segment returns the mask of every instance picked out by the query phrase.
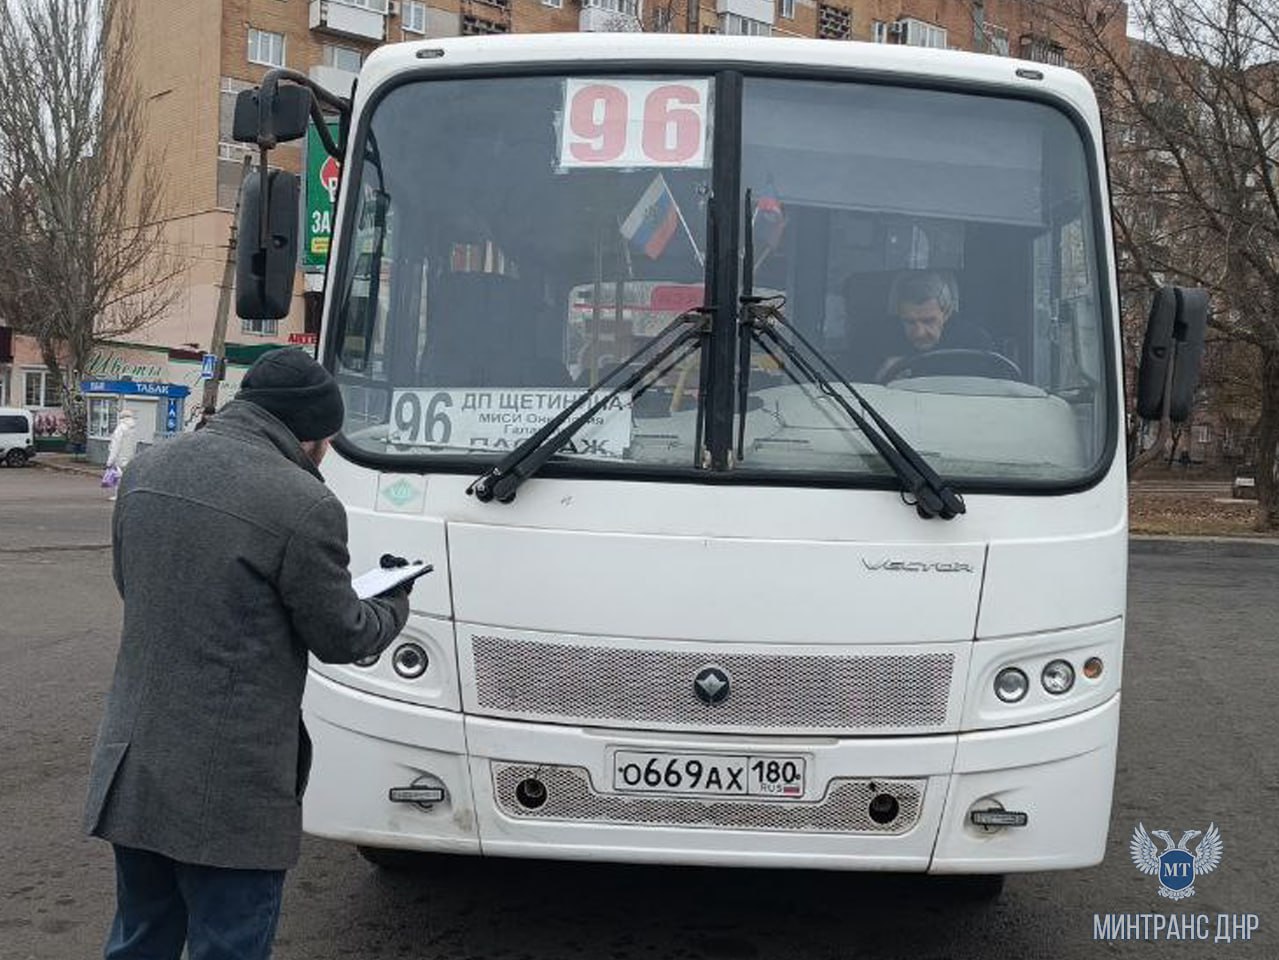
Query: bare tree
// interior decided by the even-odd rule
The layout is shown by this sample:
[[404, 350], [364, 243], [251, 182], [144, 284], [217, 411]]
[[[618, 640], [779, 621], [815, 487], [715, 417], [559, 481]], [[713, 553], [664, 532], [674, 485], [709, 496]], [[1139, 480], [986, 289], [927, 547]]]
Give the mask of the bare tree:
[[[5, 0], [0, 6], [0, 233], [8, 246], [0, 261], [0, 314], [17, 330], [35, 337], [68, 413], [68, 440], [82, 444], [86, 432], [78, 382], [100, 342], [134, 332], [156, 320], [174, 301], [180, 268], [163, 246], [161, 158], [142, 154], [143, 102], [131, 72], [131, 8], [126, 0]], [[70, 380], [62, 377], [62, 361], [69, 365]]]
[[1107, 41], [1102, 24], [1123, 5], [1109, 0], [1052, 0], [1057, 21], [1085, 62], [1080, 63], [1106, 91], [1114, 218], [1125, 288], [1131, 296], [1166, 282], [1206, 287], [1213, 298], [1210, 338], [1232, 344], [1232, 360], [1255, 365], [1251, 376], [1236, 372], [1233, 381], [1256, 383], [1256, 441], [1259, 499], [1257, 527], [1264, 529], [1279, 523], [1279, 492], [1274, 481], [1276, 446], [1279, 442], [1279, 0], [1132, 0], [1132, 21], [1139, 36], [1124, 50]]

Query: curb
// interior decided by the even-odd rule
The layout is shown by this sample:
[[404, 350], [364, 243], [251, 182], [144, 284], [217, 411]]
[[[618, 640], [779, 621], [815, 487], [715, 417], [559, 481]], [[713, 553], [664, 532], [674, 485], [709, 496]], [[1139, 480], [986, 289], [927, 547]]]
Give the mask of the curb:
[[76, 544], [54, 545], [35, 545], [26, 547], [8, 548], [10, 547], [0, 548], [0, 556], [11, 555], [52, 553], [69, 552], [92, 552], [112, 549], [112, 544], [106, 543], [104, 544]]
[[1279, 537], [1187, 537], [1144, 535], [1130, 536], [1129, 551], [1132, 555], [1156, 556], [1161, 555], [1196, 555], [1204, 558], [1225, 557], [1279, 557]]
[[37, 457], [29, 462], [29, 466], [61, 473], [74, 474], [90, 477], [100, 477], [101, 472], [94, 468], [87, 468], [83, 466], [70, 464], [52, 463], [46, 460], [42, 460]]

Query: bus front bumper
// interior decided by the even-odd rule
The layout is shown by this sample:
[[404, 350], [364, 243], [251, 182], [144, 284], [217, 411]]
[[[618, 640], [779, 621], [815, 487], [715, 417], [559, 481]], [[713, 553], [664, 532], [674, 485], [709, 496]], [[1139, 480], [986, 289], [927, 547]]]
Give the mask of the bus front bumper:
[[[1083, 867], [1101, 862], [1108, 828], [1118, 731], [1119, 697], [1064, 719], [1010, 728], [952, 735], [880, 738], [756, 737], [611, 730], [495, 720], [413, 705], [366, 694], [311, 672], [304, 707], [316, 758], [304, 804], [304, 828], [311, 834], [369, 846], [489, 855], [640, 862], [950, 873], [998, 873]], [[808, 786], [803, 800], [706, 799], [621, 794], [614, 791], [614, 753], [619, 750], [670, 754], [804, 757]], [[866, 820], [866, 798], [886, 791], [901, 800], [901, 814], [887, 826]], [[999, 809], [1027, 814], [1025, 826], [991, 828], [972, 824], [972, 811]], [[413, 786], [442, 788], [444, 800], [427, 805], [391, 800], [391, 789]], [[529, 778], [548, 785], [546, 802], [532, 809], [518, 801], [515, 790]]]

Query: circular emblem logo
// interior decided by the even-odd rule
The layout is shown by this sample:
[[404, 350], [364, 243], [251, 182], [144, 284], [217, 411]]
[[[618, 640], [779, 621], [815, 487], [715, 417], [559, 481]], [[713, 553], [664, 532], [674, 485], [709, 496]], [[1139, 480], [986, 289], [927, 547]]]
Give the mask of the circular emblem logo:
[[325, 161], [321, 167], [319, 174], [319, 182], [328, 195], [330, 203], [335, 202], [340, 179], [340, 166], [336, 160], [330, 156]]
[[707, 666], [698, 672], [693, 681], [693, 688], [696, 695], [703, 703], [713, 706], [721, 704], [728, 699], [731, 688], [731, 681], [727, 672], [718, 666]]

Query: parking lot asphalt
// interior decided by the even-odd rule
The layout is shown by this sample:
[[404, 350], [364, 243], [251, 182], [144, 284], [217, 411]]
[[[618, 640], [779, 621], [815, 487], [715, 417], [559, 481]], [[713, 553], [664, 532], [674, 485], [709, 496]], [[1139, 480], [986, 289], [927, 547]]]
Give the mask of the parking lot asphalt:
[[[1279, 699], [1276, 689], [1279, 610], [1279, 549], [1193, 544], [1167, 549], [1135, 545], [1131, 559], [1128, 635], [1118, 776], [1106, 862], [1089, 871], [1011, 876], [999, 901], [969, 904], [927, 878], [811, 872], [694, 869], [426, 857], [407, 873], [373, 869], [345, 845], [307, 838], [300, 866], [290, 874], [275, 956], [281, 960], [408, 958], [492, 960], [634, 960], [638, 958], [848, 960], [855, 958], [1039, 958], [1272, 957], [1279, 955], [1276, 806], [1279, 800]], [[109, 849], [78, 833], [89, 751], [113, 664], [121, 609], [111, 582], [108, 543], [110, 505], [92, 478], [30, 469], [0, 472], [0, 959], [51, 960], [98, 956], [112, 909], [113, 881]], [[1135, 870], [1126, 847], [1138, 821], [1173, 832], [1219, 825], [1226, 849], [1219, 869], [1199, 882], [1195, 900], [1175, 904], [1156, 896], [1156, 882]], [[1123, 913], [1257, 914], [1262, 925], [1249, 942], [1095, 942], [1094, 914]]]

